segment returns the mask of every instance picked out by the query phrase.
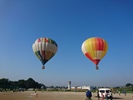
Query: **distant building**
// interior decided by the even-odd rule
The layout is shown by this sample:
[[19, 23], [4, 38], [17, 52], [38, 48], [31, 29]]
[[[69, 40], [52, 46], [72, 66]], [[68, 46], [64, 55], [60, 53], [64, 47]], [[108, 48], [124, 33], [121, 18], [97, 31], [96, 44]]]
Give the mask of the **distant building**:
[[28, 91], [34, 91], [34, 88], [29, 88]]
[[82, 89], [94, 90], [95, 87], [93, 86], [82, 86]]
[[84, 86], [79, 86], [71, 87], [71, 81], [68, 81], [68, 89], [72, 89], [75, 90], [79, 89], [88, 90], [96, 90], [98, 88], [94, 86], [86, 86], [88, 85]]
[[68, 81], [68, 89], [71, 89], [71, 81]]
[[55, 88], [51, 87], [50, 87], [45, 90], [50, 91], [57, 90]]
[[75, 87], [71, 87], [71, 89], [78, 89], [89, 90], [93, 90], [97, 88], [93, 86], [77, 86]]

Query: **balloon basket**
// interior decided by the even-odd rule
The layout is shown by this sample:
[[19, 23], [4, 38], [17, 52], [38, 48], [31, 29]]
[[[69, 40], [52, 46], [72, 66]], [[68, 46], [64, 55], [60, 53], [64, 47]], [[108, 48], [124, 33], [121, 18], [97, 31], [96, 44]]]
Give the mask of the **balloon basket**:
[[98, 70], [99, 69], [97, 64], [96, 66], [96, 70]]
[[45, 66], [42, 66], [42, 69], [45, 69]]

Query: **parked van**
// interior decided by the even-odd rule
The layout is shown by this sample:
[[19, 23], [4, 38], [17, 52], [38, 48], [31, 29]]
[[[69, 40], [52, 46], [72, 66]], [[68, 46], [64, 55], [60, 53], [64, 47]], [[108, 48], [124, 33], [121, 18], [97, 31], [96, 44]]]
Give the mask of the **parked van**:
[[112, 97], [112, 93], [111, 89], [107, 88], [100, 88], [99, 87], [98, 92], [99, 97], [104, 97], [102, 96], [106, 97], [107, 94], [107, 97]]

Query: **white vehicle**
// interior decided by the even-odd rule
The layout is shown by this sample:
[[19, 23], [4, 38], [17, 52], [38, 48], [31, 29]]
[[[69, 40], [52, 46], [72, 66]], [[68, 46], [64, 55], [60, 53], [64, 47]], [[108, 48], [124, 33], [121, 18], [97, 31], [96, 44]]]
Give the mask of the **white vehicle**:
[[106, 97], [107, 94], [107, 97], [112, 97], [112, 94], [111, 89], [107, 88], [100, 88], [99, 87], [98, 92], [99, 97], [104, 97], [102, 96]]

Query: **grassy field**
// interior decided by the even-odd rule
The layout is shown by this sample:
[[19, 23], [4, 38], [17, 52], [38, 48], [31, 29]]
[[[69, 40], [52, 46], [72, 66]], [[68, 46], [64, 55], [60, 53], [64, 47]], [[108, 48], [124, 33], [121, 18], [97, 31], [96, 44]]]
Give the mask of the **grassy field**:
[[[35, 92], [31, 92], [27, 91], [28, 92], [0, 92], [0, 100], [84, 100], [86, 99], [85, 94], [85, 92], [37, 92], [38, 95], [37, 98]], [[128, 94], [125, 96], [124, 94], [118, 95], [120, 94], [116, 94], [112, 95], [114, 96], [113, 100], [133, 100], [133, 94]], [[96, 93], [93, 93], [93, 95], [92, 100], [98, 100], [97, 96], [96, 98]], [[99, 100], [101, 100], [100, 98]]]

